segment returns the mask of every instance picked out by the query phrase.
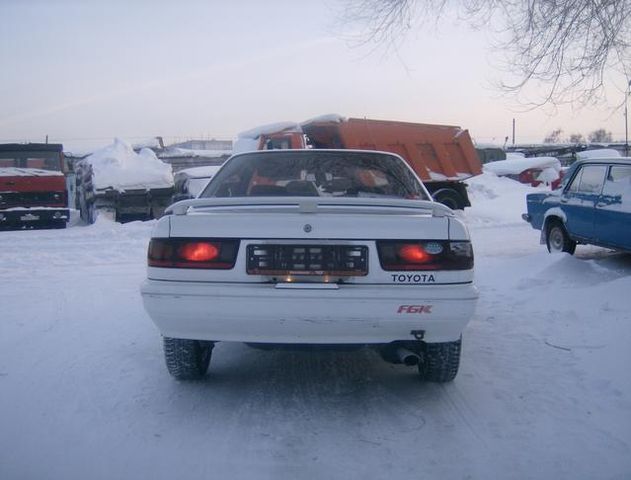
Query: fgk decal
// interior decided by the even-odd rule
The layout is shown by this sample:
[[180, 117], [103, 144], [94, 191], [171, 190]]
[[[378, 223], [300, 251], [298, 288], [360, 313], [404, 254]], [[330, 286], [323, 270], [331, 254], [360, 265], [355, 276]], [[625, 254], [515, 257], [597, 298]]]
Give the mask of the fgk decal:
[[433, 274], [391, 274], [392, 282], [397, 283], [435, 283], [435, 278]]
[[432, 305], [400, 305], [397, 312], [399, 314], [431, 314]]

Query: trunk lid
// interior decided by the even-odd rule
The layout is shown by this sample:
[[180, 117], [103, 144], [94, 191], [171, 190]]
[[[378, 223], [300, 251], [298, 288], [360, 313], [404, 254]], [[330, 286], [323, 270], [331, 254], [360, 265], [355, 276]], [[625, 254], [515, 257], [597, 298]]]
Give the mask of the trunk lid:
[[167, 210], [175, 214], [170, 216], [170, 237], [215, 237], [249, 239], [297, 239], [301, 240], [346, 239], [376, 240], [381, 239], [449, 239], [449, 218], [452, 214], [449, 209], [433, 202], [408, 200], [335, 198], [314, 199], [298, 197], [290, 198], [256, 198], [202, 199], [180, 202]]

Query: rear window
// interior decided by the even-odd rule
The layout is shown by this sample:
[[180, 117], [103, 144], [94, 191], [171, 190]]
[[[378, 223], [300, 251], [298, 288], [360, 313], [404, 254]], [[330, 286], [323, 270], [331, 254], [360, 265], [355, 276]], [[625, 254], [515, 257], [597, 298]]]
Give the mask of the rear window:
[[424, 189], [408, 166], [397, 157], [381, 153], [361, 152], [328, 152], [318, 151], [284, 152], [280, 151], [272, 153], [252, 153], [237, 156], [230, 160], [210, 183], [200, 197], [316, 196], [367, 197], [379, 197], [402, 198], [430, 200]]

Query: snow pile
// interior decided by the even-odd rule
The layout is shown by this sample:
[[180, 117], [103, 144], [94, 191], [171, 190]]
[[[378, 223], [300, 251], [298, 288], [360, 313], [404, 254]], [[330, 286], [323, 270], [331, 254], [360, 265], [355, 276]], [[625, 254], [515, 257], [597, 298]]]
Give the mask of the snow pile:
[[147, 148], [156, 149], [163, 148], [162, 139], [159, 137], [152, 137], [136, 143], [132, 144], [132, 149], [139, 150], [143, 148]]
[[[483, 166], [483, 171], [493, 173], [497, 175], [518, 175], [522, 172], [529, 169], [539, 169], [544, 170], [550, 168], [554, 169], [558, 173], [561, 169], [561, 164], [557, 158], [553, 157], [525, 157], [512, 154], [507, 159], [488, 163]], [[558, 179], [558, 175], [554, 180]]]
[[526, 194], [550, 190], [545, 187], [532, 187], [526, 184], [522, 184], [511, 179], [498, 176], [490, 171], [469, 179], [465, 182], [468, 186], [468, 193], [472, 206], [463, 211], [468, 225], [496, 226], [526, 223], [521, 218], [521, 214], [526, 212]]
[[144, 148], [137, 154], [129, 144], [119, 139], [115, 139], [114, 143], [95, 152], [85, 159], [92, 167], [94, 174], [94, 185], [97, 190], [112, 189], [122, 191], [135, 189], [166, 188], [173, 186], [173, 178], [172, 167], [158, 159], [152, 150]]
[[612, 149], [597, 149], [593, 150], [588, 150], [576, 153], [578, 160], [599, 158], [604, 158], [621, 157], [620, 153], [616, 150]]
[[559, 160], [554, 157], [525, 157], [521, 154], [517, 153], [509, 153], [506, 160], [502, 160], [488, 163], [483, 166], [483, 171], [496, 174], [500, 176], [509, 175], [518, 175], [527, 170], [532, 169], [542, 170], [534, 179], [547, 184], [551, 184], [560, 178], [561, 174], [562, 166]]

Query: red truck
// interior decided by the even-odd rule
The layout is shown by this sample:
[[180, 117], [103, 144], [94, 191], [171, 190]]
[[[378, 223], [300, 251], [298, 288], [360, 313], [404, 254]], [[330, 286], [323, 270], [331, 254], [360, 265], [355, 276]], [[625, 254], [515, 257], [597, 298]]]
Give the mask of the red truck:
[[0, 229], [41, 228], [65, 228], [69, 217], [68, 200], [62, 144], [32, 144], [0, 144]]
[[352, 149], [385, 151], [398, 154], [406, 161], [421, 179], [435, 200], [448, 206], [453, 209], [461, 209], [471, 206], [463, 180], [482, 173], [481, 164], [468, 131], [456, 126], [451, 126], [353, 118], [345, 118], [334, 115], [329, 115], [310, 120], [301, 124], [278, 124], [251, 130], [240, 135], [240, 140], [249, 145], [245, 148], [258, 150], [285, 148]]

